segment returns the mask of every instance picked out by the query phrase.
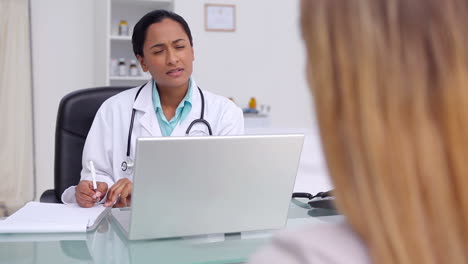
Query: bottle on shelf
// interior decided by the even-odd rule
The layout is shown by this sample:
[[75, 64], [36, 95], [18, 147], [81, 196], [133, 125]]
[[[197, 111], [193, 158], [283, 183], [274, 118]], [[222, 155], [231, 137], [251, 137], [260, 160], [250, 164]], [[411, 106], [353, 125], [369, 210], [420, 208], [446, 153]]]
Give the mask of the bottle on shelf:
[[119, 72], [119, 76], [127, 76], [128, 71], [127, 68], [125, 61], [125, 58], [121, 58], [120, 57], [118, 66]]
[[139, 76], [138, 68], [136, 62], [136, 60], [131, 60], [129, 67], [129, 75], [132, 76]]
[[129, 34], [129, 26], [126, 20], [121, 20], [119, 24], [118, 30], [119, 36], [128, 36]]
[[256, 99], [253, 97], [251, 97], [249, 103], [249, 108], [254, 109], [256, 109]]
[[257, 109], [257, 103], [255, 98], [253, 97], [251, 97], [248, 103], [248, 107], [243, 109], [244, 114], [245, 113], [252, 114], [257, 114], [259, 113]]
[[111, 59], [110, 68], [110, 75], [113, 76], [117, 76], [118, 74], [118, 63], [117, 59], [113, 58]]

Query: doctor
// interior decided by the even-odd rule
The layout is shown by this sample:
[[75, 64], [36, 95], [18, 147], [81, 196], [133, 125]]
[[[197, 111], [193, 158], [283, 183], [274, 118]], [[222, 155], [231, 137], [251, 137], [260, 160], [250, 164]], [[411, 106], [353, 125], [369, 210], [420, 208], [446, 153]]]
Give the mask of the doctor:
[[[156, 10], [147, 14], [135, 25], [132, 38], [133, 50], [144, 72], [150, 72], [153, 80], [141, 86], [121, 92], [105, 101], [97, 112], [84, 146], [82, 162], [81, 180], [77, 186], [73, 186], [64, 191], [62, 198], [63, 203], [77, 203], [83, 207], [92, 207], [96, 201], [106, 198], [105, 206], [110, 206], [121, 196], [116, 206], [129, 206], [132, 190], [133, 170], [130, 166], [134, 158], [136, 138], [142, 136], [178, 136], [191, 135], [238, 135], [244, 132], [244, 121], [241, 109], [228, 99], [200, 89], [193, 78], [191, 78], [194, 58], [193, 42], [189, 26], [182, 17], [172, 12], [163, 10]], [[93, 190], [91, 171], [89, 161], [93, 161], [96, 173], [97, 191]], [[204, 121], [193, 122], [198, 119], [204, 119]], [[195, 123], [189, 129], [191, 122]], [[134, 116], [132, 123], [132, 112]]]

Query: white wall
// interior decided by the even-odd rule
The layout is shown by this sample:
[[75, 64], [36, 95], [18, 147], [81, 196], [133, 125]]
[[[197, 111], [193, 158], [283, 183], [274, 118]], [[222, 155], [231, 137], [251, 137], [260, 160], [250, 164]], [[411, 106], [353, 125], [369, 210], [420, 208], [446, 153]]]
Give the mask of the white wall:
[[94, 78], [93, 59], [93, 41], [94, 7], [93, 0], [31, 0], [31, 15], [33, 74], [35, 162], [37, 184], [36, 189], [37, 200], [44, 190], [53, 188], [54, 179], [53, 170], [55, 125], [58, 106], [60, 99], [69, 92], [81, 88], [92, 87]]
[[242, 107], [246, 107], [250, 96], [256, 97], [258, 105], [263, 104], [271, 105], [271, 125], [276, 128], [293, 127], [311, 127], [313, 122], [312, 103], [306, 83], [304, 62], [305, 52], [303, 47], [299, 29], [299, 14], [298, 1], [242, 0], [219, 0], [215, 3], [232, 4], [236, 6], [236, 17], [237, 23], [235, 32], [206, 32], [204, 24], [204, 4], [213, 2], [211, 1], [175, 0], [175, 11], [184, 17], [190, 25], [194, 39], [195, 55], [195, 62], [194, 75], [201, 87], [232, 98]]
[[[298, 26], [299, 16], [298, 1], [240, 0], [218, 0], [217, 3], [236, 4], [237, 30], [231, 33], [208, 32], [204, 31], [204, 5], [206, 1], [182, 0], [175, 0], [175, 10], [187, 20], [192, 30], [195, 47], [195, 77], [202, 88], [233, 98], [241, 106], [246, 106], [250, 96], [256, 96], [258, 104], [266, 104], [271, 105], [271, 125], [276, 128], [301, 127], [312, 127], [313, 121], [311, 98], [306, 85], [304, 71], [304, 52]], [[74, 90], [94, 86], [94, 32], [94, 0], [31, 0], [34, 105], [35, 147], [35, 160], [37, 183], [37, 199], [43, 191], [53, 187], [53, 167], [55, 124], [58, 105], [61, 98], [67, 93]]]

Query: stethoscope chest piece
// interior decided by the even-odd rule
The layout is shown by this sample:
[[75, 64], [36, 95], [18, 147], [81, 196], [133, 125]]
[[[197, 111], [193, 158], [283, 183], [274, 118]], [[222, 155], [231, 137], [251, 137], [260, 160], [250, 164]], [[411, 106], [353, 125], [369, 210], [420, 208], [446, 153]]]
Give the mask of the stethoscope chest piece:
[[124, 161], [121, 163], [121, 167], [122, 171], [127, 171], [128, 168], [127, 163], [128, 162]]
[[134, 165], [133, 161], [128, 158], [126, 160], [121, 163], [121, 167], [122, 171], [126, 172], [126, 171], [131, 169]]

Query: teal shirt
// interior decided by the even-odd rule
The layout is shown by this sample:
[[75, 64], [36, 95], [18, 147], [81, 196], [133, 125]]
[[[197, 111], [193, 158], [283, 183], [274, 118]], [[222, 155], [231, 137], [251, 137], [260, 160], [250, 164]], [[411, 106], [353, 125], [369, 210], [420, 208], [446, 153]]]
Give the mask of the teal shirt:
[[191, 94], [191, 79], [189, 79], [189, 87], [187, 93], [183, 99], [177, 107], [175, 115], [172, 119], [168, 121], [165, 116], [163, 112], [159, 94], [157, 88], [156, 83], [157, 82], [153, 81], [153, 87], [152, 100], [162, 135], [163, 136], [170, 136], [177, 125], [185, 119], [190, 112], [192, 107]]

